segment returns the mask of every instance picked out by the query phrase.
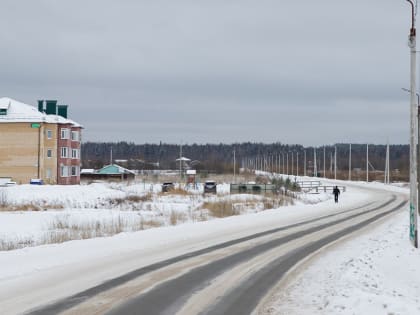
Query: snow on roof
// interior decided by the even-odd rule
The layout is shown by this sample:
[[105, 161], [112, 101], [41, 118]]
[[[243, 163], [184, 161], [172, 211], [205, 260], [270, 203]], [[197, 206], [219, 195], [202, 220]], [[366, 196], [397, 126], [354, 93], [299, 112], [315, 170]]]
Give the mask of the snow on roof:
[[192, 161], [188, 158], [184, 157], [179, 157], [181, 158], [176, 159], [176, 161]]
[[4, 102], [0, 102], [0, 109], [8, 109], [10, 105], [10, 100], [9, 102], [5, 101]]
[[0, 98], [0, 108], [8, 110], [6, 115], [0, 115], [0, 123], [19, 122], [40, 122], [62, 124], [71, 124], [77, 127], [82, 127], [81, 125], [73, 121], [74, 120], [67, 119], [58, 115], [48, 115], [44, 113], [39, 112], [38, 109], [33, 106], [23, 103], [7, 97], [2, 97], [4, 98]]
[[91, 174], [95, 173], [95, 170], [93, 169], [81, 169], [80, 172], [80, 174]]

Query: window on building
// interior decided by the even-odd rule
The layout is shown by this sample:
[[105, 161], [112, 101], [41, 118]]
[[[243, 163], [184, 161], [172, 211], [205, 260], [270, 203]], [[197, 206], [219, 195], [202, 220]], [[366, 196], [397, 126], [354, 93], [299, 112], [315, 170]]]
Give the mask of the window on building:
[[65, 128], [62, 128], [61, 131], [61, 139], [69, 139], [69, 129]]
[[2, 108], [4, 109], [0, 109], [0, 115], [7, 115], [7, 109], [6, 109]]
[[79, 138], [79, 132], [77, 131], [71, 131], [71, 140], [74, 141], [80, 141]]
[[52, 170], [49, 168], [47, 168], [46, 171], [46, 177], [47, 179], [51, 179], [52, 175]]
[[71, 154], [72, 159], [78, 159], [79, 157], [79, 150], [77, 149], [72, 149]]
[[61, 147], [61, 158], [68, 158], [69, 156], [69, 148], [67, 147]]
[[79, 167], [77, 166], [71, 166], [71, 176], [78, 176], [79, 174]]
[[68, 177], [69, 175], [69, 167], [64, 165], [61, 165], [60, 168], [60, 173], [61, 177]]
[[52, 149], [47, 149], [47, 158], [52, 158]]
[[47, 139], [52, 139], [52, 130], [47, 129], [46, 133], [47, 131]]

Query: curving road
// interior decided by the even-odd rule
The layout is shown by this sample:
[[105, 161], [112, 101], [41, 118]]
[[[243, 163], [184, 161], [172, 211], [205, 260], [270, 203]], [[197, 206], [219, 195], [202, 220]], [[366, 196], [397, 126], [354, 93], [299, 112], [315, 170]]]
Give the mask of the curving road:
[[152, 315], [157, 314], [219, 314], [240, 315], [257, 313], [275, 286], [298, 264], [327, 245], [344, 238], [406, 207], [407, 199], [406, 195], [379, 191], [370, 192], [370, 199], [358, 205], [347, 209], [333, 210], [323, 216], [311, 218], [283, 226], [253, 233], [208, 247], [165, 259], [134, 270], [70, 296], [31, 310], [25, 314], [41, 314], [107, 314], [111, 315], [138, 314]]

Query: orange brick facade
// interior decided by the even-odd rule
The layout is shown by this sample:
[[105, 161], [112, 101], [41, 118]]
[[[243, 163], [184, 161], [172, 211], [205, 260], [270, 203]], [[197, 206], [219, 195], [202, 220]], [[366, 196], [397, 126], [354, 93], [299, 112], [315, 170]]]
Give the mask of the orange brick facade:
[[80, 153], [81, 127], [73, 127], [69, 124], [63, 124], [58, 126], [58, 141], [57, 152], [58, 160], [57, 158], [58, 166], [57, 183], [71, 185], [80, 183]]

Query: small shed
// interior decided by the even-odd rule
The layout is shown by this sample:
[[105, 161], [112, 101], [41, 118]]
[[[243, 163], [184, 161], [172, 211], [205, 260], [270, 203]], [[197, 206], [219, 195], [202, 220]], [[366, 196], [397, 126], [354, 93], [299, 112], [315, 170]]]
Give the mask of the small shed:
[[135, 173], [132, 171], [120, 166], [116, 164], [110, 164], [112, 165], [107, 165], [100, 169], [92, 173], [81, 173], [81, 179], [92, 180], [112, 180], [116, 181], [133, 180], [135, 177]]

